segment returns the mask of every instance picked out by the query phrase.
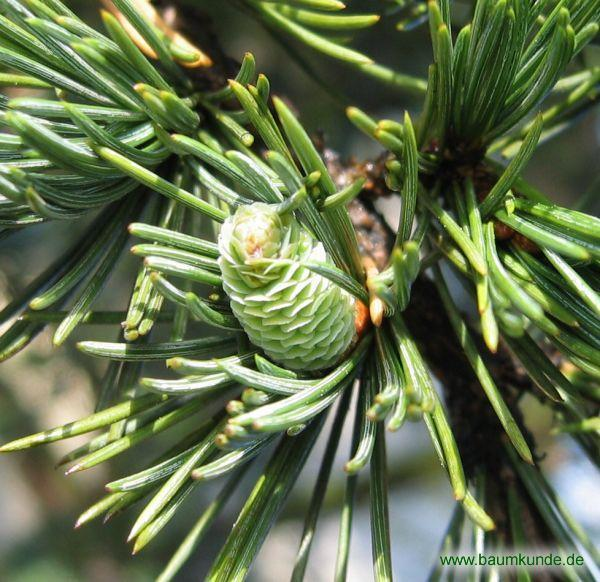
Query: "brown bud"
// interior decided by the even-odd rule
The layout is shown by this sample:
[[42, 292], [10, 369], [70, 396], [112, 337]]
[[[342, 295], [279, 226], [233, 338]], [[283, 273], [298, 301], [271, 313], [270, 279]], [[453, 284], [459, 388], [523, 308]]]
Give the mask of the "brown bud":
[[513, 229], [503, 223], [498, 221], [494, 221], [494, 227], [495, 237], [499, 240], [507, 240], [512, 238], [515, 233]]
[[532, 254], [536, 254], [539, 252], [539, 248], [536, 244], [526, 237], [519, 233], [515, 233], [513, 239], [516, 244], [523, 250]]

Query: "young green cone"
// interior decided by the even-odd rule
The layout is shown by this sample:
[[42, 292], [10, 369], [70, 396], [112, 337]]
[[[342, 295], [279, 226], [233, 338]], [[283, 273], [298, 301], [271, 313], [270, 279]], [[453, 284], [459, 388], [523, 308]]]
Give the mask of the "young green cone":
[[261, 202], [239, 207], [234, 215], [223, 224], [219, 238], [220, 257], [219, 262], [223, 278], [223, 286], [230, 299], [232, 309], [252, 342], [278, 363], [295, 370], [317, 370], [332, 366], [348, 348], [355, 334], [354, 317], [354, 298], [332, 282], [302, 266], [303, 261], [331, 263], [321, 243], [316, 241], [300, 224], [291, 213], [280, 216], [274, 207]]

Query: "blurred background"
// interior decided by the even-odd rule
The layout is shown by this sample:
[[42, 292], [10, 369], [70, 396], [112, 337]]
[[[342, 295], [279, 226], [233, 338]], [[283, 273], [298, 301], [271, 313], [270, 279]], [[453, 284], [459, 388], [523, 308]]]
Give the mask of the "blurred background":
[[[131, 557], [124, 540], [137, 512], [129, 512], [106, 525], [95, 522], [75, 532], [72, 527], [79, 513], [103, 494], [103, 483], [142, 468], [140, 458], [118, 457], [111, 464], [67, 477], [54, 467], [59, 458], [80, 443], [74, 440], [0, 458], [0, 580], [15, 582], [150, 580], [159, 572], [210, 498], [210, 487], [200, 487], [186, 502], [186, 507], [139, 556]], [[269, 76], [273, 92], [291, 99], [310, 132], [322, 132], [328, 147], [359, 160], [377, 156], [380, 150], [347, 122], [343, 106], [353, 103], [378, 117], [401, 118], [405, 108], [416, 114], [419, 102], [318, 56], [306, 55], [321, 75], [347, 96], [347, 102], [334, 97], [308, 77], [260, 27], [224, 2], [197, 0], [214, 19], [214, 27], [228, 54], [239, 60], [247, 50], [254, 53], [260, 70]], [[59, 351], [52, 348], [49, 331], [40, 335], [27, 350], [0, 366], [0, 438], [2, 442], [87, 415], [93, 410], [96, 392], [105, 364], [82, 356], [74, 347], [76, 338], [115, 339], [116, 330], [89, 326]], [[392, 539], [397, 579], [423, 581], [438, 554], [438, 547], [453, 505], [450, 488], [434, 456], [423, 425], [410, 424], [388, 438]], [[598, 176], [600, 126], [597, 114], [592, 113], [551, 143], [540, 148], [528, 170], [528, 178], [557, 202], [570, 203], [592, 187]], [[541, 451], [547, 453], [543, 466], [571, 510], [598, 541], [600, 537], [600, 483], [596, 472], [569, 440], [549, 438], [550, 417], [532, 401], [524, 403]], [[2, 242], [0, 249], [0, 310], [85, 228], [86, 220], [76, 226], [44, 225], [28, 229]], [[323, 446], [319, 443], [293, 492], [289, 503], [265, 544], [251, 575], [253, 581], [277, 582], [289, 577], [302, 527], [302, 521]], [[426, 27], [400, 34], [395, 29], [394, 15], [358, 36], [356, 45], [380, 62], [405, 72], [424, 76], [431, 57]], [[349, 434], [343, 436], [307, 572], [307, 581], [331, 580], [335, 559], [340, 502], [344, 483], [342, 466], [349, 452]], [[349, 580], [372, 580], [367, 472], [361, 476], [353, 536]], [[213, 558], [253, 480], [249, 473], [238, 494], [178, 579], [198, 580]], [[126, 256], [97, 308], [124, 306], [138, 262]], [[98, 2], [83, 1], [66, 3], [89, 21], [97, 23]], [[391, 0], [347, 2], [358, 11], [380, 10], [393, 4]], [[395, 226], [397, 202], [384, 203], [385, 216]]]

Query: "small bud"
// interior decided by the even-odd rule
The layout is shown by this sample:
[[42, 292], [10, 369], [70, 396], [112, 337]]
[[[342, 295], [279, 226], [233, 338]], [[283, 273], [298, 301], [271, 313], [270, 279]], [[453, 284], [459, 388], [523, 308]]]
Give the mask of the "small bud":
[[371, 321], [376, 327], [380, 327], [383, 321], [383, 318], [385, 314], [385, 305], [382, 300], [377, 297], [372, 297], [369, 308]]

